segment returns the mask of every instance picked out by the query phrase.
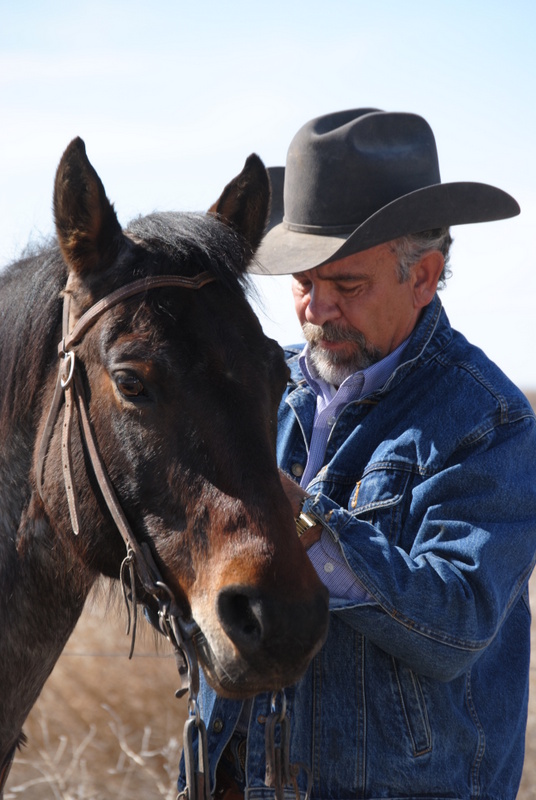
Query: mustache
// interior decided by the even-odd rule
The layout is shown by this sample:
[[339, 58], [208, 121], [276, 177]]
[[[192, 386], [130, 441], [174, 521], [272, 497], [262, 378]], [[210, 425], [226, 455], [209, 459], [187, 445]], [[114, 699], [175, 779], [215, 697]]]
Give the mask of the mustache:
[[332, 343], [337, 342], [348, 342], [356, 344], [362, 347], [366, 347], [366, 337], [359, 331], [346, 328], [333, 323], [327, 322], [322, 326], [318, 326], [306, 321], [302, 326], [305, 339], [309, 344], [313, 345], [323, 341]]

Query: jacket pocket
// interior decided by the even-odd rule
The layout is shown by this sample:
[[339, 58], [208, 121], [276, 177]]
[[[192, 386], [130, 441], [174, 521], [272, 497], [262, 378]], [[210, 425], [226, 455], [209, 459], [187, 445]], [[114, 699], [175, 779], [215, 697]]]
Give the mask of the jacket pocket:
[[410, 488], [414, 471], [411, 467], [407, 468], [394, 467], [381, 463], [370, 466], [351, 492], [349, 503], [349, 511], [355, 516], [380, 528], [383, 534], [393, 543], [397, 540], [402, 520], [410, 500]]
[[412, 670], [400, 664], [396, 659], [392, 658], [392, 662], [396, 686], [400, 700], [403, 716], [407, 729], [414, 757], [422, 756], [431, 751], [432, 747], [431, 730], [424, 696], [419, 678]]

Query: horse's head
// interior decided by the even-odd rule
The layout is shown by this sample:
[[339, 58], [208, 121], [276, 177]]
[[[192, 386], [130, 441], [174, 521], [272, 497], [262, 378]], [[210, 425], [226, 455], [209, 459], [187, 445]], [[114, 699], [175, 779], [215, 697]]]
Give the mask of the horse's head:
[[[184, 614], [195, 618], [206, 639], [199, 655], [210, 682], [222, 693], [238, 697], [291, 684], [299, 677], [323, 641], [327, 624], [327, 596], [296, 534], [293, 515], [278, 476], [275, 453], [277, 407], [288, 375], [280, 347], [265, 336], [244, 294], [245, 271], [263, 234], [269, 202], [269, 182], [262, 162], [254, 155], [207, 215], [156, 214], [133, 222], [124, 233], [79, 139], [66, 149], [56, 176], [54, 207], [59, 246], [68, 269], [67, 293], [71, 296], [70, 329], [93, 304], [136, 279], [162, 275], [194, 276], [206, 270], [216, 279], [196, 291], [180, 287], [154, 288], [118, 302], [95, 320], [74, 348], [101, 457], [137, 542], [147, 542], [159, 569]], [[73, 470], [80, 508], [81, 533], [73, 536], [61, 477], [61, 423], [57, 423], [51, 437], [43, 475], [45, 507], [49, 519], [94, 570], [117, 578], [125, 549], [100, 496], [84, 444], [73, 436]]]

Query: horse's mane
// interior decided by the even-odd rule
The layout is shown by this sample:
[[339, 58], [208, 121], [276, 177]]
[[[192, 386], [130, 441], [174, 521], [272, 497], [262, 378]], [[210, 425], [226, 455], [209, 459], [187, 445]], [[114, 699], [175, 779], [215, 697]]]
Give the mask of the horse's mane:
[[[67, 280], [67, 269], [62, 259], [57, 241], [53, 240], [39, 247], [33, 246], [24, 253], [22, 258], [0, 272], [0, 373], [2, 377], [2, 391], [0, 395], [0, 438], [15, 416], [22, 418], [31, 411], [36, 395], [43, 385], [47, 371], [57, 360], [57, 338], [61, 317], [61, 293]], [[125, 232], [141, 239], [155, 254], [155, 272], [165, 272], [168, 268], [166, 261], [173, 262], [173, 271], [188, 274], [209, 270], [230, 289], [242, 295], [249, 285], [246, 273], [247, 247], [240, 236], [212, 215], [165, 212], [137, 218], [129, 223]]]
[[55, 333], [58, 327], [61, 313], [61, 291], [65, 286], [67, 271], [56, 242], [51, 241], [37, 249], [35, 245], [26, 250], [22, 258], [0, 272], [0, 367], [2, 378], [2, 391], [0, 395], [0, 436], [9, 422], [17, 415], [24, 419], [26, 411], [30, 410], [36, 392], [44, 382], [46, 368], [52, 359], [56, 360], [57, 337]]

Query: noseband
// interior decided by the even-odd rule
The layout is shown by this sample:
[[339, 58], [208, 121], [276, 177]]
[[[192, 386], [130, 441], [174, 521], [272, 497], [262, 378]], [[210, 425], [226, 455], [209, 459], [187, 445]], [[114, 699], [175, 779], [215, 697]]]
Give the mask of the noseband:
[[[189, 690], [191, 704], [195, 704], [199, 685], [198, 667], [194, 643], [202, 647], [203, 637], [196, 623], [182, 614], [169, 587], [164, 582], [147, 543], [137, 541], [121, 507], [99, 451], [89, 412], [83, 384], [77, 369], [77, 359], [74, 349], [87, 332], [104, 313], [122, 301], [156, 288], [175, 287], [196, 290], [217, 279], [207, 271], [192, 277], [168, 275], [147, 277], [128, 284], [100, 300], [84, 313], [70, 331], [70, 293], [64, 294], [62, 339], [58, 346], [60, 362], [54, 395], [40, 442], [36, 466], [36, 478], [39, 495], [44, 502], [44, 468], [51, 438], [62, 404], [65, 406], [62, 436], [62, 470], [73, 532], [78, 535], [80, 528], [80, 515], [74, 478], [71, 450], [71, 438], [73, 418], [73, 406], [77, 408], [81, 437], [86, 447], [99, 488], [116, 526], [125, 543], [127, 554], [122, 564], [120, 577], [129, 615], [128, 633], [130, 630], [130, 610], [128, 604], [128, 588], [133, 610], [133, 624], [130, 658], [133, 652], [136, 628], [136, 574], [145, 592], [157, 601], [158, 615], [147, 609], [148, 620], [169, 639], [174, 648], [181, 681], [180, 696]], [[124, 582], [128, 571], [129, 586]]]

